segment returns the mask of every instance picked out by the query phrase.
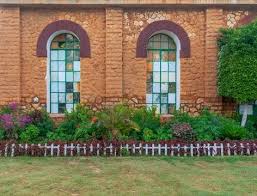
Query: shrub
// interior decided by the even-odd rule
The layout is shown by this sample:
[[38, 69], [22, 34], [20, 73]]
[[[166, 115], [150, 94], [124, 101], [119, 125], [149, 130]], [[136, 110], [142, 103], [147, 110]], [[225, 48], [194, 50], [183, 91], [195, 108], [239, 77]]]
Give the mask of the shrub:
[[141, 130], [143, 130], [146, 128], [153, 130], [155, 130], [159, 129], [161, 125], [160, 120], [160, 115], [158, 114], [156, 114], [156, 108], [151, 108], [144, 107], [140, 108], [134, 109], [132, 120], [138, 125]]
[[172, 134], [174, 138], [179, 139], [187, 141], [194, 141], [195, 139], [195, 134], [190, 124], [188, 123], [180, 123], [172, 125], [172, 132], [173, 130]]
[[39, 142], [39, 138], [40, 132], [39, 128], [34, 125], [30, 125], [26, 127], [25, 131], [22, 132], [20, 136], [20, 138], [21, 142], [30, 143], [32, 143]]
[[122, 135], [124, 135], [128, 136], [132, 131], [140, 131], [138, 124], [132, 120], [133, 110], [129, 107], [128, 106], [119, 104], [111, 107], [107, 107], [105, 108], [101, 111], [97, 113], [98, 122], [100, 126], [110, 131], [112, 139], [116, 139], [120, 137]]
[[143, 140], [147, 142], [150, 141], [154, 140], [155, 136], [154, 138], [154, 134], [152, 130], [147, 128], [146, 127], [143, 131]]
[[29, 112], [28, 116], [29, 115], [31, 119], [31, 124], [35, 125], [39, 130], [39, 137], [46, 138], [48, 132], [52, 132], [54, 129], [54, 123], [53, 121], [47, 112], [43, 109], [39, 110], [38, 109], [34, 109], [30, 111]]
[[[50, 140], [54, 140], [69, 141], [74, 140], [75, 135], [77, 128], [79, 128], [82, 124], [82, 122], [85, 126], [85, 123], [90, 123], [91, 120], [93, 116], [93, 111], [86, 107], [82, 105], [78, 105], [73, 111], [69, 113], [67, 112], [65, 113], [65, 117], [63, 122], [61, 122], [57, 129], [53, 132], [49, 132], [47, 135], [48, 139]], [[80, 135], [82, 135], [78, 133], [76, 136]]]

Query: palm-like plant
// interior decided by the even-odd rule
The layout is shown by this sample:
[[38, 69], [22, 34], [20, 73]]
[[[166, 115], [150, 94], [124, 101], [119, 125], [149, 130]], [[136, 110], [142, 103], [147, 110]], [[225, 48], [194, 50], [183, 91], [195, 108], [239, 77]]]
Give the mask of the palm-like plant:
[[128, 135], [130, 131], [134, 130], [138, 131], [140, 130], [138, 125], [132, 120], [133, 112], [128, 106], [120, 104], [114, 106], [105, 108], [102, 111], [97, 114], [98, 120], [98, 121], [102, 126], [111, 131], [113, 138], [116, 138], [121, 135]]

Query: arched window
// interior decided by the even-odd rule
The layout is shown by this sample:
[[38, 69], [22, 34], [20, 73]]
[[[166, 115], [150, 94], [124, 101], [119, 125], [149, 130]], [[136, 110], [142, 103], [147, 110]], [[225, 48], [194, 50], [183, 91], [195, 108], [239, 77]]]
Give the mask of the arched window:
[[147, 87], [146, 102], [148, 107], [153, 107], [153, 106], [157, 108], [157, 112], [161, 114], [169, 114], [173, 113], [176, 109], [177, 97], [177, 73], [176, 75], [177, 69], [177, 46], [172, 38], [165, 34], [160, 33], [152, 36], [149, 40], [147, 48]]
[[48, 101], [50, 113], [64, 113], [65, 110], [70, 111], [80, 102], [80, 43], [78, 39], [72, 34], [68, 33], [63, 33], [56, 36], [52, 41], [50, 46], [49, 61], [49, 86], [48, 90], [49, 96], [49, 101]]

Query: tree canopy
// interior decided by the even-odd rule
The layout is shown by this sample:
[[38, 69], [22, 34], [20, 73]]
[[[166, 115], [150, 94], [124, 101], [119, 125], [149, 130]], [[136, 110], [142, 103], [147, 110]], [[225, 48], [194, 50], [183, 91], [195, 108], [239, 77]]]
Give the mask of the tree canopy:
[[254, 22], [239, 28], [233, 29], [221, 29], [221, 35], [218, 41], [219, 50], [218, 73], [218, 92], [220, 96], [231, 97], [239, 103], [246, 103], [257, 100], [257, 21]]

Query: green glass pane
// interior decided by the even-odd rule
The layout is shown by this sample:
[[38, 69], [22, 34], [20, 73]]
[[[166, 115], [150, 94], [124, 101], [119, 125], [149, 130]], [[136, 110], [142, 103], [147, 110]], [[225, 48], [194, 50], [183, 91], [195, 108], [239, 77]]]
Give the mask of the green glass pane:
[[153, 72], [153, 82], [160, 82], [161, 80], [161, 72]]
[[161, 114], [167, 114], [168, 112], [168, 104], [161, 104]]
[[65, 59], [65, 50], [58, 50], [58, 60], [64, 61]]
[[161, 82], [168, 82], [169, 81], [168, 76], [168, 72], [161, 72]]
[[152, 83], [147, 83], [147, 93], [150, 94], [152, 93]]
[[174, 72], [169, 72], [169, 82], [176, 82], [176, 73]]
[[51, 93], [51, 102], [54, 103], [58, 103], [58, 93]]
[[160, 83], [153, 83], [153, 93], [160, 93]]
[[51, 51], [51, 60], [58, 60], [58, 51]]
[[79, 103], [80, 101], [80, 93], [79, 92], [75, 92], [73, 96], [73, 100], [74, 98], [73, 102], [75, 103]]
[[65, 61], [58, 61], [59, 65], [59, 71], [65, 71]]
[[73, 55], [74, 51], [72, 50], [67, 50], [67, 54], [66, 61], [71, 62], [73, 62]]
[[153, 94], [153, 103], [160, 103], [160, 94]]
[[66, 82], [66, 92], [68, 93], [72, 93], [73, 91], [73, 82]]
[[74, 61], [79, 61], [80, 59], [80, 51], [79, 50], [75, 50], [74, 53]]
[[51, 61], [51, 71], [58, 71], [58, 61]]
[[59, 82], [59, 92], [65, 92], [65, 82]]
[[69, 82], [73, 82], [73, 72], [66, 72], [66, 81]]
[[66, 109], [65, 105], [66, 107], [66, 104], [64, 103], [59, 103], [58, 105], [59, 113], [64, 113]]
[[55, 104], [51, 104], [51, 113], [58, 113], [58, 104], [57, 103]]
[[51, 72], [51, 81], [58, 81], [58, 72]]
[[51, 82], [51, 92], [58, 92], [58, 82]]
[[161, 103], [168, 103], [168, 94], [161, 94]]
[[75, 82], [79, 82], [80, 80], [80, 72], [74, 72], [74, 80]]
[[168, 93], [168, 83], [161, 83], [161, 93]]
[[176, 101], [176, 94], [174, 93], [169, 93], [168, 96], [168, 103], [175, 103]]
[[169, 93], [176, 93], [176, 83], [174, 82], [170, 82], [169, 85]]
[[73, 62], [74, 70], [75, 71], [80, 71], [80, 61], [75, 61]]
[[[59, 103], [65, 103], [65, 93], [59, 93]], [[65, 107], [65, 106], [64, 105], [64, 107]]]
[[65, 81], [65, 72], [59, 72], [59, 81]]

